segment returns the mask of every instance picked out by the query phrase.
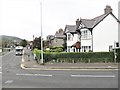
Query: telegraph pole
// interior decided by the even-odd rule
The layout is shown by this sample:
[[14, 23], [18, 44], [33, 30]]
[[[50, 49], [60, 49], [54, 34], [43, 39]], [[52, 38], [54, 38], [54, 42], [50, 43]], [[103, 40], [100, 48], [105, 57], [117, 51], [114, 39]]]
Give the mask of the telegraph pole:
[[40, 2], [40, 6], [41, 10], [40, 9], [41, 15], [41, 19], [40, 17], [41, 25], [41, 64], [44, 64], [43, 57], [43, 46], [42, 33], [42, 2]]

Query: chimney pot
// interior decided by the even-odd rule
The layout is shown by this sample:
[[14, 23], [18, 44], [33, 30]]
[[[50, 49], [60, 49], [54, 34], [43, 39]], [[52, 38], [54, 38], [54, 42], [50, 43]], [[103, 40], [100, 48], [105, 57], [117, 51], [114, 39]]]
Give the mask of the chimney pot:
[[105, 9], [104, 8], [104, 13], [107, 14], [112, 12], [112, 10], [111, 6], [107, 5]]
[[76, 25], [78, 28], [80, 24], [79, 17], [76, 21]]

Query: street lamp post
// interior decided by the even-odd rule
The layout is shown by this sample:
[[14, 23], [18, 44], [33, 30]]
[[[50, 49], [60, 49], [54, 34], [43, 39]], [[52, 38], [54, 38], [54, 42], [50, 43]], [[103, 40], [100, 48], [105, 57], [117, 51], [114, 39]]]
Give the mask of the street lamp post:
[[44, 64], [43, 57], [43, 46], [42, 33], [42, 2], [40, 2], [40, 6], [41, 10], [40, 9], [41, 13], [41, 17], [40, 19], [41, 23], [41, 64]]
[[114, 63], [116, 63], [116, 57], [117, 59], [116, 52], [116, 42], [114, 40]]

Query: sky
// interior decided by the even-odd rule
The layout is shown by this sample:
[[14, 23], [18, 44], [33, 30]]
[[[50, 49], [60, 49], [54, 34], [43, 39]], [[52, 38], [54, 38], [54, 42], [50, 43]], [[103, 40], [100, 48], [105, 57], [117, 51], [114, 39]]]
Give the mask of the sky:
[[[60, 29], [61, 27], [64, 31], [65, 25], [75, 25], [75, 23], [76, 19], [81, 18], [87, 19], [91, 19], [104, 13], [104, 7], [105, 9], [106, 5], [110, 5], [112, 7], [114, 15], [117, 17], [118, 17], [118, 1], [120, 0], [0, 0], [0, 35], [7, 35], [20, 37], [20, 38], [28, 40], [33, 40], [33, 34], [35, 37], [39, 37], [41, 34], [41, 9], [40, 2], [42, 2], [42, 28], [43, 38], [46, 39], [46, 36], [49, 35], [54, 35], [56, 31]], [[107, 28], [107, 25], [106, 26]]]

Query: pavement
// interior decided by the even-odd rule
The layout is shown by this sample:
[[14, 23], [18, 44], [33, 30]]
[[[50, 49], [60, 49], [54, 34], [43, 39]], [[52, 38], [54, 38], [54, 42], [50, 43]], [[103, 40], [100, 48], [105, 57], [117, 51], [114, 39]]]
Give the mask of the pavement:
[[90, 69], [94, 70], [92, 69], [96, 70], [101, 69], [103, 70], [108, 69], [106, 70], [111, 69], [118, 69], [118, 63], [46, 63], [43, 65], [39, 64], [34, 60], [33, 55], [31, 51], [26, 49], [25, 51], [24, 49], [24, 54], [22, 56], [21, 68], [24, 69], [40, 70], [89, 70], [87, 69], [91, 70]]

